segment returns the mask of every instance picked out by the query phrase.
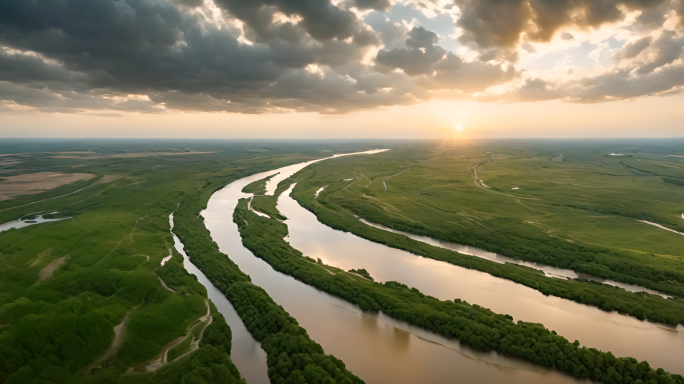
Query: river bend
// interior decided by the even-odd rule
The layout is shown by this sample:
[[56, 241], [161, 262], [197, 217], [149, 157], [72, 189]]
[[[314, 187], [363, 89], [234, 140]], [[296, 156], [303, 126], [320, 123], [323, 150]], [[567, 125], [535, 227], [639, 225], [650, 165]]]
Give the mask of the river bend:
[[[241, 192], [245, 185], [275, 174], [267, 184], [267, 194], [273, 194], [278, 183], [310, 164], [321, 159], [257, 174], [233, 182], [212, 195], [202, 215], [214, 241], [231, 259], [306, 329], [312, 339], [321, 344], [325, 350], [343, 360], [349, 369], [368, 383], [407, 383], [426, 382], [438, 384], [464, 380], [471, 383], [578, 383], [574, 378], [525, 361], [463, 347], [455, 340], [447, 339], [380, 314], [374, 315], [365, 314], [355, 306], [273, 270], [266, 262], [257, 258], [243, 246], [237, 226], [233, 222], [233, 213], [239, 199], [252, 196]], [[333, 230], [317, 221], [316, 217], [292, 200], [287, 192], [280, 197], [277, 207], [287, 218], [290, 234], [287, 240], [306, 255], [323, 259], [326, 263], [347, 269], [366, 268], [377, 281], [395, 280], [418, 288], [425, 293], [444, 299], [460, 298], [527, 321], [540, 322], [571, 340], [576, 338], [586, 345], [612, 351], [619, 356], [630, 356], [647, 360], [655, 367], [662, 367], [674, 373], [682, 373], [678, 358], [684, 351], [684, 330], [665, 327], [553, 297], [546, 297], [534, 290], [484, 273], [417, 256], [361, 239], [348, 233]], [[250, 384], [260, 382], [249, 377], [264, 377], [266, 370], [265, 357], [254, 365], [254, 345], [258, 346], [235, 313], [232, 319], [224, 313], [233, 331], [233, 360]], [[252, 341], [241, 346], [239, 338]]]

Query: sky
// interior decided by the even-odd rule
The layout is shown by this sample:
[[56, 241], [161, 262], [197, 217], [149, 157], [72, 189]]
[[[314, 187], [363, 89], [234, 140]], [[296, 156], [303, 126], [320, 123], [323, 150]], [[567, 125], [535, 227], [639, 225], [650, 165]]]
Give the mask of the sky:
[[684, 137], [684, 0], [53, 0], [5, 0], [0, 3], [0, 137], [349, 138], [401, 138], [616, 137]]

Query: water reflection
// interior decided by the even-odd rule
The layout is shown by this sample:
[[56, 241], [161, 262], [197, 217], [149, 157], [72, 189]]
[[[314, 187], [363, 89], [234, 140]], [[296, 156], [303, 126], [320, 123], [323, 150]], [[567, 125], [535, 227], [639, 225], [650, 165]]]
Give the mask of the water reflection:
[[363, 219], [359, 219], [362, 223], [379, 229], [406, 236], [414, 240], [438, 247], [455, 251], [464, 254], [478, 257], [490, 260], [500, 264], [509, 263], [520, 265], [543, 271], [546, 276], [557, 278], [568, 278], [573, 279], [580, 278], [594, 281], [613, 286], [619, 287], [631, 292], [645, 292], [667, 298], [671, 296], [640, 286], [618, 282], [582, 273], [577, 273], [572, 270], [554, 267], [515, 259], [484, 250], [476, 247], [443, 241], [425, 236], [416, 235], [383, 226], [379, 224], [369, 222]]
[[316, 216], [302, 207], [290, 197], [288, 189], [279, 199], [277, 208], [289, 219], [285, 221], [289, 228], [288, 242], [308, 256], [322, 259], [324, 263], [337, 266], [345, 270], [360, 268], [365, 268], [376, 281], [397, 281], [417, 288], [424, 293], [445, 300], [459, 298], [491, 309], [496, 312], [513, 315], [514, 319], [541, 323], [572, 341], [576, 339], [590, 347], [612, 352], [618, 356], [629, 356], [648, 361], [653, 367], [661, 367], [673, 373], [684, 373], [681, 357], [684, 353], [684, 327], [675, 328], [643, 321], [613, 312], [609, 312], [556, 297], [546, 296], [535, 290], [508, 280], [497, 278], [485, 273], [422, 257], [360, 238], [348, 233], [334, 230], [318, 222]]
[[[300, 170], [311, 164], [330, 159], [349, 156], [365, 154], [366, 155], [370, 155], [384, 152], [390, 149], [379, 149], [375, 150], [372, 150], [360, 152], [337, 154], [327, 158], [318, 159], [302, 163], [295, 164], [281, 168], [274, 172], [266, 172], [262, 174], [275, 175], [266, 182], [266, 195], [273, 195], [280, 181], [285, 180]], [[254, 179], [254, 181], [261, 180], [259, 179]]]
[[244, 325], [241, 319], [231, 304], [220, 290], [214, 286], [204, 274], [195, 266], [190, 262], [188, 257], [184, 250], [184, 246], [178, 238], [173, 232], [174, 222], [172, 213], [169, 218], [175, 249], [183, 256], [183, 265], [186, 270], [197, 277], [200, 283], [206, 287], [209, 299], [214, 303], [218, 310], [225, 318], [231, 329], [232, 335], [232, 341], [231, 358], [238, 368], [243, 378], [245, 378], [249, 384], [270, 384], [267, 374], [266, 354], [263, 350], [260, 343], [254, 339]]
[[[34, 214], [25, 216], [17, 220], [7, 222], [0, 224], [0, 232], [6, 231], [10, 229], [17, 228], [21, 228], [33, 225], [38, 224], [63, 220], [70, 218], [68, 217], [59, 218], [53, 219], [45, 219], [43, 215], [49, 215], [46, 213], [42, 213], [38, 214]], [[57, 211], [52, 213], [58, 213]]]
[[288, 276], [274, 271], [268, 264], [252, 255], [250, 251], [243, 247], [237, 227], [232, 221], [233, 211], [239, 199], [251, 196], [241, 192], [242, 188], [252, 182], [276, 173], [295, 172], [308, 164], [302, 163], [285, 171], [281, 169], [254, 175], [234, 182], [212, 195], [206, 210], [202, 212], [207, 227], [222, 252], [228, 255], [246, 273], [305, 328], [311, 337], [323, 346], [326, 352], [333, 354], [344, 361], [349, 369], [367, 382], [381, 384], [388, 383], [407, 384], [421, 383], [444, 384], [462, 381], [473, 383], [577, 383], [573, 378], [521, 360], [504, 357], [494, 353], [484, 353], [459, 346], [458, 341], [447, 339], [379, 314], [374, 316], [362, 313], [358, 308], [344, 301], [319, 291]]

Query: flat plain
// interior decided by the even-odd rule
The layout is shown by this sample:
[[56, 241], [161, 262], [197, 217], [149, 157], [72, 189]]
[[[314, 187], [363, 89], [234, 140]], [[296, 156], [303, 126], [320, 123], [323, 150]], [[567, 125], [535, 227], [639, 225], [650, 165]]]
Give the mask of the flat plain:
[[[276, 196], [264, 196], [264, 180], [247, 185], [245, 192], [257, 193], [250, 205], [273, 219], [258, 216], [241, 206], [235, 212], [245, 245], [279, 271], [350, 302], [370, 313], [380, 311], [479, 349], [521, 357], [575, 376], [611, 383], [611, 369], [636, 369], [656, 382], [682, 381], [680, 376], [650, 369], [648, 365], [580, 347], [538, 324], [513, 323], [510, 317], [462, 301], [437, 301], [397, 282], [375, 283], [366, 270], [346, 272], [306, 258], [282, 240], [288, 233], [276, 197], [296, 181], [292, 196], [326, 225], [393, 247], [515, 281], [546, 294], [656, 322], [684, 325], [684, 236], [684, 143], [544, 141], [340, 143], [222, 143], [80, 142], [19, 142], [2, 146], [2, 183], [44, 183], [52, 177], [66, 180], [0, 201], [0, 223], [43, 213], [61, 220], [0, 232], [0, 383], [108, 383], [241, 382], [241, 376], [230, 358], [232, 331], [207, 297], [206, 289], [184, 270], [181, 255], [174, 250], [167, 217], [177, 209], [177, 231], [191, 259], [232, 302], [247, 328], [268, 353], [268, 374], [272, 382], [330, 380], [341, 383], [363, 382], [307, 335], [304, 329], [216, 248], [199, 214], [213, 193], [230, 182], [252, 174], [336, 153], [386, 147], [392, 150], [370, 156], [344, 157], [311, 165], [279, 185]], [[478, 247], [513, 258], [572, 270], [667, 293], [671, 298], [631, 292], [589, 281], [551, 278], [535, 270], [509, 264], [499, 264], [430, 247], [360, 223], [359, 217], [397, 230]], [[596, 364], [597, 371], [563, 360], [574, 355]], [[525, 349], [526, 338], [533, 338], [541, 349], [533, 354]], [[568, 352], [557, 362], [545, 354], [557, 354], [556, 346]], [[507, 331], [511, 342], [498, 344]], [[163, 267], [160, 262], [171, 253], [172, 257]]]

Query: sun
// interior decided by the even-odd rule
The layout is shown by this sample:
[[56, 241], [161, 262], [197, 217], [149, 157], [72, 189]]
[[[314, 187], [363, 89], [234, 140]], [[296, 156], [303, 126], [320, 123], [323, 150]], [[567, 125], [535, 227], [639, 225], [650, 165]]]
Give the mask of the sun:
[[456, 124], [455, 128], [457, 131], [461, 131], [462, 129], [462, 125], [460, 124]]

